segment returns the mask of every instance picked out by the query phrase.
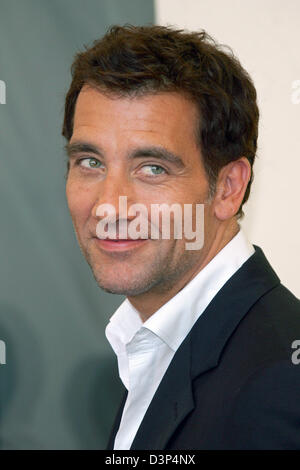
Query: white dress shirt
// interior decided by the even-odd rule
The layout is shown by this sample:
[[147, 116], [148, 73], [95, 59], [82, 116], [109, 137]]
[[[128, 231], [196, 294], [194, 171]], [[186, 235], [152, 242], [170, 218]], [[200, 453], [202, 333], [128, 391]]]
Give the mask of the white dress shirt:
[[120, 378], [128, 391], [127, 399], [124, 407], [119, 429], [116, 435], [114, 446], [115, 450], [129, 450], [149, 405], [176, 351], [195, 323], [217, 293], [228, 280], [255, 251], [241, 227], [239, 231], [234, 237], [187, 285], [152, 315], [148, 320], [143, 323], [138, 312], [127, 298], [120, 306], [112, 316], [105, 332], [106, 336], [118, 358], [118, 366]]

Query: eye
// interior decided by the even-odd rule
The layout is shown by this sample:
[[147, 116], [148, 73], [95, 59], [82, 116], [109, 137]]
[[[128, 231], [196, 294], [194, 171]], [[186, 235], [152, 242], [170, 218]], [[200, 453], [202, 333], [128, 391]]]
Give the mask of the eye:
[[166, 173], [166, 170], [162, 167], [160, 165], [156, 165], [150, 164], [152, 165], [144, 165], [141, 169], [146, 176], [158, 176]]
[[88, 158], [83, 158], [78, 161], [78, 165], [89, 169], [100, 168], [102, 164], [100, 161], [95, 158], [91, 157], [86, 157]]

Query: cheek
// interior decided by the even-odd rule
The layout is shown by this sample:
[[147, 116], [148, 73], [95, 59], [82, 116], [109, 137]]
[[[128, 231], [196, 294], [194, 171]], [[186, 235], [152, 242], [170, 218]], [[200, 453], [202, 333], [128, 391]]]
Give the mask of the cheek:
[[69, 209], [71, 215], [73, 219], [79, 221], [79, 220], [83, 221], [89, 217], [91, 213], [93, 205], [93, 201], [91, 193], [84, 188], [77, 184], [71, 180], [68, 180], [66, 187], [66, 196]]

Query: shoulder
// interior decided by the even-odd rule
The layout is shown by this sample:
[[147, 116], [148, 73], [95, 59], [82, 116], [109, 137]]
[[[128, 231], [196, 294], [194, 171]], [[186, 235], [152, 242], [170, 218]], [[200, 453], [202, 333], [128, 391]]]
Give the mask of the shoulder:
[[233, 439], [232, 444], [235, 448], [244, 449], [300, 449], [300, 401], [299, 397], [300, 383], [300, 364], [296, 365], [288, 359], [266, 364], [255, 370], [247, 379], [237, 393], [234, 404], [226, 424], [227, 445], [230, 449], [230, 440]]
[[256, 449], [300, 449], [300, 345], [300, 301], [283, 285], [279, 284], [263, 296], [253, 305], [232, 336], [224, 352], [221, 368], [226, 367], [226, 363], [232, 366], [239, 372], [239, 380], [234, 380], [235, 386], [235, 396], [226, 426], [226, 432], [229, 448], [231, 435], [234, 441], [235, 448]]
[[300, 313], [300, 300], [287, 288], [282, 284], [280, 283], [270, 290], [263, 296], [258, 300], [257, 307], [261, 306], [265, 308], [271, 306], [273, 307], [275, 311], [285, 308], [288, 313], [299, 315]]
[[260, 343], [261, 352], [271, 350], [277, 353], [277, 358], [286, 357], [279, 352], [291, 351], [291, 345], [294, 340], [300, 339], [300, 300], [284, 286], [280, 283], [261, 297], [253, 304], [248, 312], [241, 321], [236, 331], [237, 337], [241, 336], [245, 346], [256, 348]]

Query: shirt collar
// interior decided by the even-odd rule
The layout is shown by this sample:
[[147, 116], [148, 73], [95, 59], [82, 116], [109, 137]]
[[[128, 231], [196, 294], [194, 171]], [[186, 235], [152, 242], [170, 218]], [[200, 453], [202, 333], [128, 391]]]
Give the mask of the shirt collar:
[[139, 313], [130, 302], [127, 297], [111, 317], [109, 323], [106, 328], [105, 333], [107, 338], [113, 349], [117, 355], [123, 352], [126, 344], [130, 343], [133, 338], [143, 325], [143, 323], [140, 317]]

